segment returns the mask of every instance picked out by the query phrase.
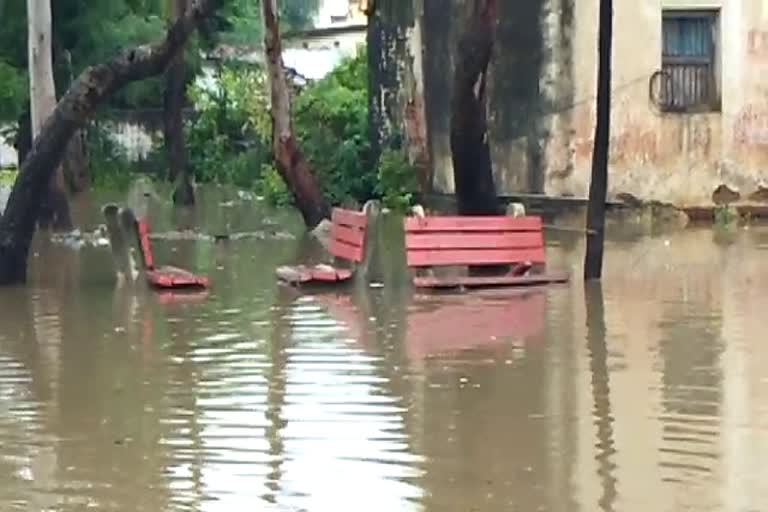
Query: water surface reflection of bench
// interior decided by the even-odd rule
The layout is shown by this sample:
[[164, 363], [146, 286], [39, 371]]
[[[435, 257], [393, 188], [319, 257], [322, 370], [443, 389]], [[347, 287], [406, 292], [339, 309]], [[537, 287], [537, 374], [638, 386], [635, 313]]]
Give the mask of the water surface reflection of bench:
[[512, 342], [525, 344], [539, 342], [544, 339], [547, 302], [546, 292], [542, 290], [511, 291], [507, 290], [468, 295], [414, 295], [408, 304], [396, 309], [384, 304], [375, 311], [371, 304], [359, 304], [362, 298], [351, 295], [328, 293], [312, 296], [339, 322], [345, 325], [350, 335], [364, 344], [375, 343], [372, 323], [377, 321], [384, 328], [380, 331], [398, 330], [396, 342], [402, 341], [408, 358], [414, 360], [444, 356], [470, 350], [504, 351]]

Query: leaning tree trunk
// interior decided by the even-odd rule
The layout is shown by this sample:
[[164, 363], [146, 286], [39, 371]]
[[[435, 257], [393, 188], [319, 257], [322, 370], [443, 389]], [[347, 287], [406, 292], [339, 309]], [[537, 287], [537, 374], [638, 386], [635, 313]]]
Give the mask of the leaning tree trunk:
[[[86, 130], [79, 130], [71, 139], [63, 163], [63, 173], [70, 193], [79, 194], [87, 190], [90, 184], [89, 165], [88, 156], [86, 150]], [[54, 45], [53, 58], [55, 73], [57, 94], [58, 98], [70, 87], [74, 79], [70, 52], [59, 45]], [[55, 17], [57, 11], [53, 11]]]
[[488, 135], [487, 110], [487, 89], [488, 69], [493, 51], [497, 0], [473, 0], [470, 14], [463, 33], [459, 38], [453, 85], [450, 138], [458, 212], [461, 215], [492, 215], [501, 212], [493, 177]]
[[592, 164], [592, 174], [589, 192], [587, 219], [586, 252], [584, 268], [584, 276], [587, 280], [600, 279], [602, 275], [605, 223], [605, 214], [608, 180], [608, 165], [610, 137], [611, 74], [613, 13], [612, 0], [600, 0], [599, 34], [598, 55], [599, 53], [598, 72], [597, 111]]
[[294, 135], [291, 120], [291, 106], [287, 81], [285, 77], [282, 56], [282, 45], [279, 26], [279, 18], [276, 0], [262, 0], [262, 11], [265, 30], [265, 50], [271, 94], [271, 114], [273, 125], [273, 150], [278, 170], [292, 194], [296, 205], [299, 209], [306, 225], [310, 229], [316, 227], [322, 220], [329, 217], [330, 211], [311, 166], [301, 151]]
[[60, 164], [70, 140], [74, 133], [83, 127], [99, 105], [112, 94], [132, 82], [158, 75], [163, 72], [175, 54], [182, 49], [189, 36], [203, 20], [212, 14], [219, 4], [219, 0], [199, 0], [185, 16], [170, 27], [164, 40], [152, 46], [142, 46], [131, 49], [104, 63], [87, 69], [74, 83], [58, 103], [43, 127], [24, 163], [12, 189], [4, 214], [0, 220], [0, 286], [25, 282], [28, 255], [40, 209], [40, 201], [55, 170]]
[[[174, 203], [180, 205], [190, 205], [195, 202], [194, 193], [189, 173], [188, 158], [184, 140], [183, 108], [185, 103], [186, 67], [185, 53], [181, 51], [173, 59], [166, 73], [166, 86], [164, 100], [164, 132], [169, 168], [169, 180], [175, 184], [175, 188], [173, 196]], [[175, 22], [186, 14], [188, 0], [169, 0], [171, 21]]]
[[17, 120], [18, 129], [15, 136], [14, 147], [18, 156], [18, 164], [20, 168], [22, 166], [27, 155], [30, 151], [32, 146], [31, 109], [31, 106], [28, 101]]
[[[28, 30], [28, 50], [32, 138], [38, 137], [44, 124], [56, 106], [56, 96], [53, 72], [52, 51], [52, 21], [50, 0], [27, 0]], [[43, 201], [44, 205], [39, 219], [42, 225], [50, 226], [57, 230], [68, 230], [72, 228], [72, 224], [66, 192], [66, 184], [62, 166], [58, 165], [50, 181], [47, 196]]]

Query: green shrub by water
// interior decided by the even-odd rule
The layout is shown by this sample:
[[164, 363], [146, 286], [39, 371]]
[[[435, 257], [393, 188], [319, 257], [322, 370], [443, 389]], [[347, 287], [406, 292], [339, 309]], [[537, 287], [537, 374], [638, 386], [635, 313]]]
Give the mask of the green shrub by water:
[[[354, 58], [346, 59], [324, 79], [309, 84], [293, 95], [293, 125], [301, 149], [315, 171], [328, 201], [334, 205], [352, 201], [361, 203], [370, 198], [381, 198], [386, 207], [400, 210], [410, 205], [417, 189], [415, 171], [400, 150], [385, 150], [378, 163], [374, 161], [368, 131], [367, 59], [363, 51]], [[217, 72], [218, 87], [211, 89], [196, 83], [189, 88], [188, 96], [195, 113], [184, 127], [190, 166], [197, 182], [229, 184], [252, 190], [274, 205], [290, 204], [291, 196], [275, 167], [271, 146], [271, 125], [268, 85], [263, 71], [258, 67], [242, 65], [224, 65]], [[122, 185], [125, 179], [131, 180], [130, 163], [101, 130], [88, 138], [95, 183], [104, 186]], [[158, 141], [143, 170], [152, 169], [162, 178], [165, 169], [162, 141]]]
[[14, 169], [6, 169], [4, 170], [0, 170], [0, 186], [7, 187], [11, 187], [14, 183], [18, 172]]

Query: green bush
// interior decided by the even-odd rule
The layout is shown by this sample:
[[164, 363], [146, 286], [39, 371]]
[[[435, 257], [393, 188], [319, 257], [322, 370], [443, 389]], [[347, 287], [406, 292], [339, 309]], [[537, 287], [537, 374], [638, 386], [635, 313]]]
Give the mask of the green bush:
[[340, 204], [351, 198], [361, 202], [375, 195], [376, 174], [372, 160], [368, 131], [367, 60], [362, 51], [357, 57], [344, 61], [325, 78], [307, 87], [295, 100], [294, 115], [295, 127], [301, 148], [317, 173], [327, 199], [333, 204]]
[[14, 183], [18, 174], [16, 169], [4, 169], [0, 171], [0, 186], [5, 187], [11, 187]]
[[292, 204], [292, 197], [284, 181], [273, 164], [264, 164], [261, 169], [260, 178], [256, 187], [257, 194], [270, 204], [276, 206], [286, 206]]
[[[382, 198], [387, 207], [400, 210], [409, 206], [417, 189], [415, 171], [401, 151], [385, 150], [378, 164], [374, 161], [369, 140], [368, 126], [367, 59], [362, 51], [356, 57], [346, 59], [324, 79], [309, 84], [293, 96], [293, 125], [300, 148], [316, 173], [328, 201], [334, 205], [352, 201], [361, 203], [370, 198]], [[196, 82], [189, 88], [189, 98], [196, 114], [186, 127], [186, 139], [189, 150], [190, 164], [198, 182], [229, 183], [254, 190], [268, 202], [278, 205], [290, 204], [291, 196], [275, 167], [271, 146], [271, 122], [268, 87], [263, 69], [242, 65], [233, 66], [227, 65], [217, 71], [218, 87], [205, 87]]]
[[739, 215], [738, 211], [735, 207], [728, 205], [721, 205], [714, 208], [714, 222], [717, 227], [730, 227], [736, 224], [739, 220]]
[[404, 212], [413, 205], [413, 201], [418, 189], [416, 170], [409, 162], [404, 152], [396, 150], [387, 149], [380, 155], [378, 170], [378, 182], [376, 188], [384, 206], [399, 212]]
[[263, 74], [258, 70], [235, 67], [224, 67], [218, 72], [219, 86], [217, 90], [209, 90], [196, 83], [189, 89], [189, 97], [195, 109], [195, 119], [186, 125], [186, 140], [189, 150], [190, 166], [199, 182], [231, 183], [244, 188], [253, 187], [259, 179], [262, 166], [271, 160], [268, 141], [270, 130], [270, 120], [268, 112], [265, 80]]
[[87, 130], [86, 139], [91, 183], [94, 187], [99, 188], [126, 190], [131, 182], [136, 166], [128, 157], [122, 147], [115, 143], [108, 133], [108, 128], [99, 123], [92, 123]]

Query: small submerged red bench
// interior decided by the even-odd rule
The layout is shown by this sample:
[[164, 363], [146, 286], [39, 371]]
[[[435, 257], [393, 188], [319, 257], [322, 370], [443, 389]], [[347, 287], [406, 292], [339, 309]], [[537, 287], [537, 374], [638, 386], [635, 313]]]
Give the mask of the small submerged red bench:
[[149, 225], [145, 219], [137, 220], [132, 211], [126, 208], [122, 211], [125, 228], [134, 227], [131, 231], [135, 233], [139, 242], [142, 262], [148, 283], [152, 286], [159, 289], [203, 289], [209, 286], [210, 282], [207, 277], [194, 274], [184, 269], [171, 266], [156, 267], [150, 239], [149, 238]]
[[207, 277], [194, 274], [187, 270], [171, 266], [167, 266], [155, 267], [154, 258], [149, 237], [149, 226], [145, 219], [138, 220], [138, 226], [146, 275], [149, 283], [156, 288], [172, 289], [185, 288], [207, 288], [211, 282]]
[[311, 266], [282, 266], [277, 269], [277, 276], [283, 282], [294, 286], [306, 284], [328, 284], [348, 282], [352, 279], [359, 265], [363, 263], [366, 257], [368, 232], [370, 223], [368, 211], [357, 211], [340, 208], [335, 208], [332, 213], [330, 233], [330, 242], [328, 250], [335, 260], [333, 265], [322, 264]]
[[570, 279], [568, 273], [545, 273], [545, 251], [542, 221], [540, 217], [481, 216], [409, 217], [404, 222], [408, 268], [425, 269], [436, 267], [469, 266], [476, 267], [509, 266], [508, 272], [500, 275], [483, 275], [415, 276], [414, 285], [419, 288], [468, 288], [502, 286], [527, 286], [566, 282]]

